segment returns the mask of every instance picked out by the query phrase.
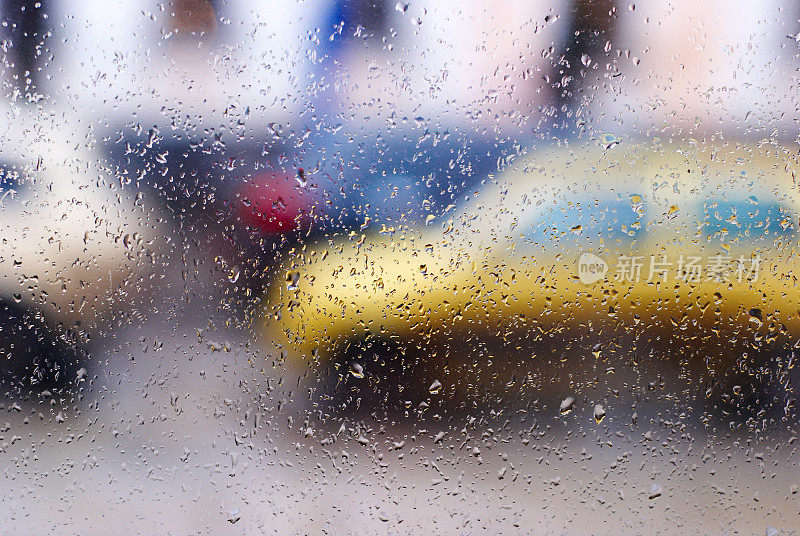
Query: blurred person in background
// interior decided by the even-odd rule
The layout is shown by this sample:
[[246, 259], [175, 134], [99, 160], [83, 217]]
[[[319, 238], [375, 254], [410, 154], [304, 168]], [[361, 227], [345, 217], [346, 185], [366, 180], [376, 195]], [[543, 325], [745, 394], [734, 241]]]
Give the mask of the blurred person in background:
[[617, 1], [611, 0], [574, 0], [568, 15], [566, 38], [563, 48], [559, 50], [552, 67], [553, 75], [549, 78], [554, 91], [554, 126], [559, 135], [569, 137], [581, 134], [581, 127], [585, 121], [581, 109], [582, 102], [593, 95], [593, 89], [601, 78], [602, 70], [598, 71], [598, 66], [606, 66], [611, 60], [609, 43], [614, 42], [617, 34], [618, 18], [616, 14]]
[[51, 56], [45, 45], [45, 41], [51, 36], [52, 28], [47, 16], [47, 8], [50, 3], [45, 0], [5, 0], [0, 5], [0, 19], [3, 23], [0, 33], [5, 53], [3, 59], [4, 92], [8, 94], [18, 93], [35, 99], [39, 97], [33, 97], [37, 90], [47, 63]]

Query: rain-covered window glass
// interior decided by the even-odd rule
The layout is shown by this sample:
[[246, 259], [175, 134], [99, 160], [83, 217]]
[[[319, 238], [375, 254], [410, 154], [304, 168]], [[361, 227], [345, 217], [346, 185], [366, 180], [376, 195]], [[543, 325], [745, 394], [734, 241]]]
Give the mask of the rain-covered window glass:
[[788, 1], [461, 0], [0, 0], [0, 483], [0, 533], [72, 535], [648, 534], [789, 535], [800, 533], [798, 428], [800, 148], [798, 141], [800, 7]]

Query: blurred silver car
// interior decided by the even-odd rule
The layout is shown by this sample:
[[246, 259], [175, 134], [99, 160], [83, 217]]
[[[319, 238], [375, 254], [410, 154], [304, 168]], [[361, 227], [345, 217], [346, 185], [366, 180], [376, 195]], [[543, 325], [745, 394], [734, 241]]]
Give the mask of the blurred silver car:
[[78, 121], [61, 112], [37, 107], [6, 105], [0, 111], [0, 130], [3, 142], [0, 146], [0, 210], [4, 224], [0, 242], [0, 301], [3, 305], [0, 347], [6, 361], [20, 360], [19, 353], [36, 353], [24, 335], [34, 324], [45, 331], [63, 338], [70, 333], [75, 341], [85, 341], [108, 325], [116, 312], [122, 312], [132, 304], [137, 274], [151, 262], [160, 222], [120, 179], [110, 177], [102, 169], [89, 131]]

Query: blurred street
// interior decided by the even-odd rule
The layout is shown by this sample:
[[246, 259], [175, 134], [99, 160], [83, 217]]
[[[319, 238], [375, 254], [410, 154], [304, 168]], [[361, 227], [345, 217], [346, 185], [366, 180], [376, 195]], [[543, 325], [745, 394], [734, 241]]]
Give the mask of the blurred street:
[[799, 137], [800, 6], [790, 3], [586, 0], [442, 3], [370, 0], [38, 0], [0, 0], [0, 214], [0, 534], [105, 535], [291, 534], [788, 535], [800, 533], [797, 390], [800, 317], [795, 297], [800, 236]]

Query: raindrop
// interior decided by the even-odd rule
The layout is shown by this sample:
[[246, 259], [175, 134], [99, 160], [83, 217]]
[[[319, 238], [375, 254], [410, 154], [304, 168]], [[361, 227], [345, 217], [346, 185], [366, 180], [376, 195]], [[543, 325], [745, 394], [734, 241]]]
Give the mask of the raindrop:
[[363, 366], [358, 363], [353, 362], [350, 366], [350, 371], [351, 375], [357, 378], [362, 379], [364, 378]]
[[671, 219], [675, 218], [678, 215], [679, 211], [679, 207], [676, 205], [671, 205], [668, 212], [667, 217]]
[[619, 144], [621, 140], [615, 135], [611, 133], [606, 133], [601, 136], [601, 142], [602, 146], [606, 149], [610, 149]]
[[643, 205], [644, 201], [642, 196], [638, 194], [630, 194], [629, 198], [631, 206], [636, 212], [641, 212]]
[[662, 489], [660, 485], [656, 483], [653, 483], [648, 494], [648, 498], [652, 500], [657, 498], [661, 496], [662, 494]]
[[594, 406], [593, 414], [595, 421], [599, 424], [604, 418], [606, 414], [606, 411], [602, 404], [598, 404]]
[[287, 289], [290, 291], [296, 290], [299, 284], [300, 274], [298, 271], [289, 271], [286, 277], [287, 285]]
[[297, 173], [296, 179], [298, 183], [301, 187], [306, 187], [308, 183], [305, 172], [306, 171], [302, 168], [298, 168]]
[[561, 402], [560, 407], [560, 413], [563, 415], [568, 414], [573, 408], [576, 399], [572, 396], [568, 396]]

